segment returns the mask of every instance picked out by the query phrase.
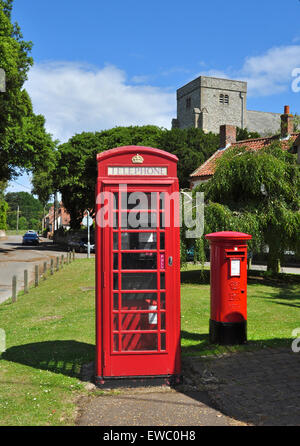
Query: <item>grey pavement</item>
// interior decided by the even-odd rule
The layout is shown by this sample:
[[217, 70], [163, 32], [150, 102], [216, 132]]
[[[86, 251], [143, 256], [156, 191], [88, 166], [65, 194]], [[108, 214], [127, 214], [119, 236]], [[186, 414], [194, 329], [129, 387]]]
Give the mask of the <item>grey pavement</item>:
[[300, 426], [300, 353], [294, 353], [290, 348], [273, 349], [267, 348], [262, 350], [227, 354], [211, 357], [183, 357], [183, 384], [173, 389], [166, 387], [149, 387], [133, 389], [120, 389], [116, 392], [107, 390], [101, 395], [97, 394], [94, 387], [89, 383], [90, 396], [81, 401], [77, 423], [81, 426], [269, 426]]
[[[57, 257], [67, 253], [58, 246], [55, 246], [52, 241], [42, 238], [39, 246], [22, 246], [22, 235], [16, 236], [9, 236], [5, 239], [0, 239], [0, 304], [12, 296], [12, 279], [13, 275], [17, 275], [17, 290], [19, 291], [23, 289], [24, 285], [24, 270], [27, 269], [30, 283], [34, 282], [34, 277], [35, 265], [40, 265], [40, 271], [42, 271], [44, 262], [47, 262], [48, 269], [50, 266], [51, 258], [55, 259]], [[86, 256], [85, 254], [76, 253], [76, 257], [81, 257]]]

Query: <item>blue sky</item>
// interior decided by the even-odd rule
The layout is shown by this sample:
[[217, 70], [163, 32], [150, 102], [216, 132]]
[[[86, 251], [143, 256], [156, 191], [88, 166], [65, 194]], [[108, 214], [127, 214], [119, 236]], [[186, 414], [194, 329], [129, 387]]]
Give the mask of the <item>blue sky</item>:
[[[19, 23], [25, 40], [32, 40], [34, 44], [32, 54], [35, 64], [30, 72], [26, 87], [32, 97], [35, 113], [41, 113], [46, 117], [47, 129], [62, 142], [78, 132], [101, 130], [119, 125], [134, 125], [153, 124], [170, 128], [172, 118], [176, 116], [176, 89], [202, 74], [248, 81], [248, 109], [281, 112], [284, 105], [290, 105], [292, 113], [300, 113], [300, 93], [292, 91], [293, 71], [300, 66], [300, 0], [253, 0], [248, 2], [212, 0], [208, 2], [192, 0], [150, 0], [116, 0], [112, 2], [97, 0], [14, 0], [13, 19]], [[22, 176], [16, 181], [25, 185], [25, 189], [14, 183], [9, 190], [30, 190], [29, 178]]]

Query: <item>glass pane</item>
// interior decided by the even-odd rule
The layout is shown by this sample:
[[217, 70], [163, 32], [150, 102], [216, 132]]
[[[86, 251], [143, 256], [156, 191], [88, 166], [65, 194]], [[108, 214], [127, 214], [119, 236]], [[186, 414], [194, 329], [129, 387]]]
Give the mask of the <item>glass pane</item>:
[[120, 335], [116, 334], [113, 337], [113, 350], [115, 351], [119, 351], [119, 336]]
[[161, 330], [165, 330], [166, 328], [166, 317], [165, 313], [162, 312], [161, 315]]
[[113, 208], [114, 210], [118, 209], [118, 200], [119, 202], [118, 198], [119, 196], [118, 192], [114, 192], [113, 195]]
[[157, 213], [151, 212], [139, 212], [132, 211], [128, 212], [121, 212], [121, 227], [124, 229], [149, 229], [157, 227]]
[[118, 329], [119, 331], [119, 318], [118, 314], [115, 314], [113, 317], [113, 330], [117, 331]]
[[165, 289], [165, 273], [161, 273], [160, 276], [160, 287], [161, 289]]
[[113, 254], [113, 268], [114, 270], [118, 270], [118, 257], [119, 257], [117, 253]]
[[155, 293], [122, 293], [122, 309], [137, 310], [148, 310], [150, 305], [156, 305], [157, 299], [157, 294]]
[[122, 192], [121, 197], [122, 209], [125, 210], [136, 209], [136, 210], [140, 209], [147, 210], [157, 210], [157, 192], [147, 192], [135, 191], [133, 192], [126, 193]]
[[163, 291], [160, 295], [160, 303], [161, 309], [165, 309], [166, 308], [165, 305], [165, 294]]
[[118, 228], [119, 226], [119, 221], [118, 223], [119, 217], [119, 213], [117, 212], [113, 212], [113, 228]]
[[138, 269], [140, 270], [145, 269], [157, 269], [157, 254], [155, 253], [123, 253], [122, 256], [122, 269], [133, 269], [131, 270]]
[[113, 288], [114, 290], [118, 290], [119, 289], [118, 282], [118, 273], [114, 273], [113, 276]]
[[163, 250], [165, 249], [165, 234], [166, 233], [162, 232], [160, 234], [160, 249]]
[[123, 273], [122, 275], [121, 284], [122, 290], [143, 290], [141, 289], [149, 290], [153, 290], [157, 289], [157, 274], [153, 273]]
[[141, 249], [141, 250], [152, 249], [157, 249], [157, 234], [152, 232], [148, 232], [130, 233], [125, 232], [121, 234], [121, 249], [128, 250], [132, 249], [136, 250]]
[[[122, 317], [121, 326], [121, 330], [157, 330], [157, 313], [125, 313], [127, 314], [122, 314], [121, 319]], [[158, 308], [155, 306], [156, 310]]]
[[136, 333], [134, 334], [126, 334], [122, 336], [122, 351], [134, 351], [153, 350], [157, 351], [158, 347], [157, 338], [157, 333]]
[[118, 293], [114, 293], [113, 296], [113, 308], [114, 310], [118, 310], [119, 308], [119, 298]]
[[165, 192], [161, 192], [160, 195], [160, 208], [161, 210], [165, 210]]
[[161, 350], [166, 350], [166, 335], [165, 333], [161, 333]]
[[165, 228], [165, 212], [160, 212], [160, 228]]
[[119, 233], [115, 232], [113, 234], [113, 248], [114, 250], [118, 250], [119, 249], [118, 246], [119, 245], [118, 240], [118, 234]]

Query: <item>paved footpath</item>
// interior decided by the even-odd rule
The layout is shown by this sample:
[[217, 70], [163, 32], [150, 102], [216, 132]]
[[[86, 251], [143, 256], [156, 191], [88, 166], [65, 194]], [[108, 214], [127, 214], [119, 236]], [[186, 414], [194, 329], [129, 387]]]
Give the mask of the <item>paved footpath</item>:
[[[211, 358], [191, 357], [183, 358], [183, 366], [184, 384], [174, 390], [167, 387], [152, 387], [133, 389], [122, 389], [117, 392], [105, 391], [103, 395], [94, 396], [91, 390], [91, 396], [81, 401], [77, 424], [83, 426], [241, 426], [245, 425], [266, 426], [300, 426], [300, 353], [293, 353], [289, 348], [275, 349], [268, 348], [258, 351], [220, 355]], [[92, 388], [91, 384], [86, 385]]]

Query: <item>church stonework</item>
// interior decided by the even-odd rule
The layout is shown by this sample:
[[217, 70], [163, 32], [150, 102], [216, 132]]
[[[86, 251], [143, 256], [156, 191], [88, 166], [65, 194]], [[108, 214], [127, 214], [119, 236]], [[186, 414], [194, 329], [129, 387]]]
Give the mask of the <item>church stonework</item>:
[[203, 76], [200, 76], [177, 90], [177, 119], [172, 119], [172, 127], [185, 128], [193, 127], [202, 129], [205, 133], [212, 132], [218, 134], [221, 125], [230, 125], [242, 128], [246, 128], [250, 131], [255, 131], [264, 136], [278, 133], [280, 130], [280, 113], [272, 113], [256, 111], [247, 111], [247, 82]]

